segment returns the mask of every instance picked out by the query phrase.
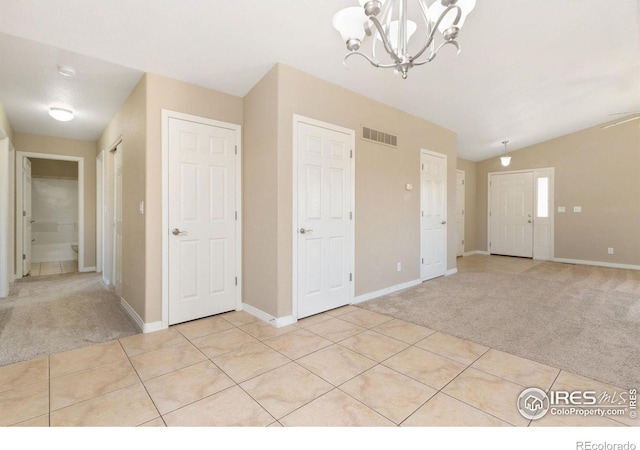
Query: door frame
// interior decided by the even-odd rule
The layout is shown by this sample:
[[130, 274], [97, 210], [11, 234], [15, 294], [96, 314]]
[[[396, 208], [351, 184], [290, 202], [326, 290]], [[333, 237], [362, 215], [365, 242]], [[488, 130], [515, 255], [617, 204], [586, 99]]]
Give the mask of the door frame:
[[[15, 168], [16, 178], [16, 211], [23, 211], [23, 175], [22, 170], [24, 158], [32, 158], [67, 161], [72, 161], [78, 163], [78, 272], [84, 272], [94, 271], [96, 267], [85, 267], [84, 258], [84, 240], [85, 216], [84, 193], [85, 188], [84, 179], [84, 157], [55, 154], [17, 151]], [[23, 250], [22, 214], [16, 214], [15, 219], [16, 241], [15, 268], [21, 261]], [[16, 278], [22, 278], [22, 274], [16, 271]]]
[[9, 138], [5, 135], [4, 131], [0, 126], [0, 221], [0, 299], [9, 296], [9, 283], [14, 282], [15, 270], [15, 255], [13, 254], [14, 244], [14, 229], [15, 223], [13, 203], [14, 195], [14, 191], [13, 182], [15, 170], [15, 152]]
[[444, 229], [444, 234], [443, 238], [444, 242], [444, 270], [442, 276], [446, 276], [448, 272], [448, 229], [450, 225], [450, 222], [448, 214], [448, 157], [445, 153], [440, 153], [424, 149], [420, 149], [420, 155], [418, 168], [420, 175], [420, 186], [419, 190], [420, 194], [419, 209], [419, 215], [418, 213], [420, 232], [420, 248], [418, 264], [419, 268], [419, 277], [421, 281], [427, 281], [434, 278], [424, 278], [422, 270], [422, 260], [424, 256], [422, 253], [423, 242], [424, 236], [422, 224], [422, 184], [423, 180], [422, 163], [422, 155], [428, 155], [443, 158], [445, 163], [444, 178], [444, 214], [446, 223]]
[[302, 123], [346, 134], [350, 137], [350, 143], [353, 156], [350, 160], [351, 164], [350, 172], [351, 182], [348, 187], [351, 198], [351, 209], [354, 214], [349, 227], [350, 239], [350, 249], [347, 251], [350, 256], [350, 266], [352, 269], [353, 277], [349, 292], [349, 304], [353, 303], [355, 296], [355, 282], [356, 278], [355, 263], [355, 225], [356, 215], [355, 192], [355, 158], [356, 154], [355, 135], [355, 130], [332, 124], [300, 115], [294, 113], [293, 118], [292, 172], [292, 289], [292, 323], [297, 321], [298, 313], [298, 238], [297, 234], [298, 226], [298, 150], [298, 125]]
[[236, 310], [242, 310], [242, 182], [242, 129], [239, 125], [170, 110], [162, 109], [161, 114], [162, 143], [161, 174], [162, 185], [161, 190], [161, 204], [162, 216], [161, 225], [162, 247], [162, 279], [161, 294], [162, 300], [161, 329], [169, 328], [169, 230], [170, 226], [169, 221], [169, 119], [176, 119], [233, 130], [235, 135], [237, 149], [236, 180], [236, 208], [238, 212], [238, 217], [236, 221], [236, 237], [235, 241], [236, 251], [236, 265], [235, 269], [238, 276], [238, 283], [235, 295]]
[[96, 272], [100, 274], [103, 270], [103, 247], [104, 243], [103, 236], [103, 224], [104, 202], [103, 197], [105, 192], [104, 185], [104, 175], [103, 171], [104, 151], [101, 151], [96, 158]]
[[[456, 209], [459, 209], [459, 205], [457, 203], [457, 178], [461, 173], [463, 182], [462, 195], [462, 232], [463, 230], [462, 236], [458, 236], [458, 239], [462, 238], [462, 253], [458, 255], [457, 248], [456, 244], [456, 256], [464, 256], [465, 250], [466, 216], [466, 174], [465, 170], [460, 169], [456, 169]], [[456, 210], [456, 221], [458, 212]]]
[[[555, 167], [546, 167], [544, 168], [527, 169], [493, 172], [488, 172], [487, 182], [487, 254], [491, 255], [491, 250], [490, 246], [491, 238], [491, 176], [494, 175], [524, 173], [532, 173], [533, 183], [533, 199], [532, 254], [532, 259], [545, 260], [553, 261], [555, 256], [554, 252], [555, 248], [555, 242], [554, 238], [555, 232], [554, 226], [555, 220], [555, 208], [554, 204], [555, 192]], [[536, 179], [542, 176], [548, 176], [549, 180], [548, 200], [549, 214], [549, 227], [550, 231], [549, 242], [549, 259], [536, 258], [535, 247], [536, 249], [535, 238], [536, 216], [538, 201]]]

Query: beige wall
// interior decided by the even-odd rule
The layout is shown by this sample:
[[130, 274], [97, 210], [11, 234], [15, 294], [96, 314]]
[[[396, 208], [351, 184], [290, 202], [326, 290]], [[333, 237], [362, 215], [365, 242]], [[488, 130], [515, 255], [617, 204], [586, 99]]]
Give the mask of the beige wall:
[[457, 169], [465, 171], [465, 217], [464, 221], [465, 225], [464, 239], [465, 243], [464, 249], [466, 253], [478, 250], [476, 240], [476, 211], [477, 203], [476, 194], [477, 184], [476, 175], [477, 163], [472, 161], [466, 160], [461, 158], [457, 158]]
[[96, 149], [96, 142], [45, 136], [22, 133], [14, 133], [14, 144], [16, 151], [80, 157], [84, 157], [84, 261], [85, 267], [95, 267], [96, 235], [96, 204], [96, 163], [95, 159]]
[[[145, 302], [145, 219], [138, 211], [138, 202], [145, 199], [146, 162], [146, 94], [147, 80], [145, 75], [128, 97], [121, 108], [111, 121], [98, 141], [97, 150], [103, 153], [103, 162], [106, 166], [107, 189], [105, 195], [107, 202], [106, 220], [109, 224], [113, 219], [113, 155], [111, 151], [119, 141], [122, 141], [122, 174], [123, 202], [122, 206], [123, 224], [122, 267], [123, 278], [122, 297], [144, 321], [146, 315]], [[105, 232], [106, 248], [113, 248], [112, 233]], [[107, 261], [103, 269], [109, 271], [112, 261]]]
[[278, 178], [277, 166], [278, 156], [278, 122], [277, 107], [278, 85], [278, 70], [274, 67], [243, 99], [244, 126], [243, 131], [243, 265], [243, 301], [273, 316], [277, 316], [277, 299], [278, 211], [279, 207], [277, 194]]
[[[356, 130], [355, 169], [356, 198], [355, 202], [356, 254], [355, 281], [356, 296], [392, 286], [419, 278], [419, 188], [409, 192], [403, 188], [407, 182], [419, 187], [420, 177], [420, 148], [445, 154], [448, 158], [448, 207], [451, 211], [455, 203], [456, 135], [450, 131], [287, 66], [279, 64], [276, 68], [278, 87], [277, 225], [277, 300], [276, 317], [291, 315], [292, 301], [291, 287], [292, 283], [292, 115], [297, 114]], [[359, 130], [363, 124], [397, 134], [399, 147], [395, 149], [361, 140]], [[448, 268], [456, 267], [454, 225], [450, 220], [448, 234]], [[403, 272], [396, 272], [397, 261], [402, 263]]]
[[78, 177], [78, 164], [72, 161], [54, 160], [35, 158], [29, 158], [31, 161], [31, 172], [33, 177], [48, 178], [77, 179]]
[[[493, 172], [550, 167], [555, 167], [555, 258], [561, 258], [621, 264], [640, 265], [640, 179], [638, 172], [640, 165], [640, 120], [605, 129], [594, 127], [513, 152], [510, 167], [502, 168], [497, 157], [477, 163], [477, 245], [480, 250], [487, 250], [487, 195], [488, 173]], [[557, 206], [566, 206], [566, 213], [557, 213]], [[573, 206], [582, 206], [582, 213], [573, 213]], [[615, 248], [614, 255], [607, 255], [607, 247]]]

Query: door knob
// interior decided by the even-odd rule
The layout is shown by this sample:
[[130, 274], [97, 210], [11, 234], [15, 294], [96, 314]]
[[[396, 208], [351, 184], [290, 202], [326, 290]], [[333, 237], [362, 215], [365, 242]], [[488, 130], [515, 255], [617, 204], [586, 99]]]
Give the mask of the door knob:
[[182, 231], [177, 228], [175, 228], [172, 230], [172, 234], [175, 236], [182, 235], [186, 235], [187, 233], [186, 231]]
[[529, 218], [528, 223], [532, 223], [534, 222], [530, 219]]
[[441, 224], [444, 225], [446, 224], [446, 221], [442, 221]]
[[304, 234], [314, 231], [311, 229], [300, 228], [299, 232], [300, 234]]

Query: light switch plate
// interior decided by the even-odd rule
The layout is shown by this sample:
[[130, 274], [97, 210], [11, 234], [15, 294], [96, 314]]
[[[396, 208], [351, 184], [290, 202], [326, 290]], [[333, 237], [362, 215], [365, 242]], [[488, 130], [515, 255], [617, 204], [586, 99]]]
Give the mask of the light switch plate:
[[563, 206], [559, 206], [558, 209], [558, 213], [564, 213], [566, 212], [566, 208]]
[[581, 206], [575, 206], [573, 207], [573, 211], [574, 213], [578, 213], [582, 212]]
[[409, 191], [413, 190], [413, 184], [409, 183], [408, 182], [405, 186], [405, 188], [408, 192]]

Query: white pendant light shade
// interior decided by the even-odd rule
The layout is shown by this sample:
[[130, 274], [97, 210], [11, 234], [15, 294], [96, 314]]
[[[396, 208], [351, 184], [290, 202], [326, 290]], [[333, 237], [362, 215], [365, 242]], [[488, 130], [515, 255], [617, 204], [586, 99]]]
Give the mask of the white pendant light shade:
[[509, 156], [503, 156], [501, 157], [500, 158], [501, 164], [504, 168], [505, 167], [509, 166], [511, 159], [511, 157]]
[[64, 122], [72, 120], [74, 117], [74, 113], [70, 110], [65, 109], [61, 108], [51, 107], [49, 110], [49, 115], [53, 118], [59, 121], [63, 121]]
[[[399, 20], [394, 20], [389, 25], [389, 29], [387, 35], [392, 46], [394, 50], [397, 50], [398, 40], [398, 32]], [[417, 24], [409, 19], [407, 22], [407, 43], [411, 37], [415, 32], [417, 28]], [[377, 39], [382, 41], [381, 35], [377, 34]]]
[[332, 23], [333, 27], [340, 33], [344, 42], [348, 42], [352, 40], [362, 41], [365, 35], [364, 23], [368, 20], [362, 7], [349, 7], [339, 11], [333, 16]]
[[[468, 14], [474, 9], [477, 0], [458, 0], [456, 4], [461, 8], [461, 17], [457, 25], [457, 27], [461, 29]], [[457, 14], [455, 10], [451, 10], [442, 20], [438, 28], [441, 33], [443, 33], [452, 26]], [[436, 0], [432, 6], [429, 9], [431, 20], [435, 22], [445, 10], [447, 7], [443, 6], [440, 0]]]

